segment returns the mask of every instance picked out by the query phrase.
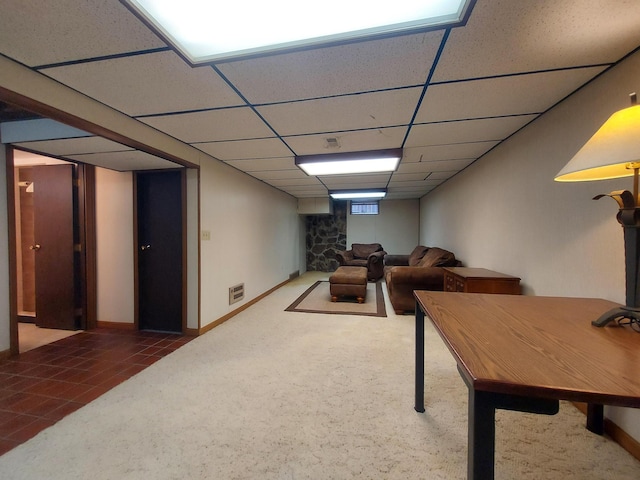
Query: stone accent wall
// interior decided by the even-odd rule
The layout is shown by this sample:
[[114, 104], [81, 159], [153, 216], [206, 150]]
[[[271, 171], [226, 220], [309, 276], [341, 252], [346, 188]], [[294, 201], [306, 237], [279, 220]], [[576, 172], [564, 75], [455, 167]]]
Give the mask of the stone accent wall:
[[333, 272], [338, 268], [339, 264], [335, 257], [337, 251], [346, 250], [346, 235], [347, 201], [334, 201], [333, 205], [334, 215], [306, 215], [306, 267], [307, 271]]

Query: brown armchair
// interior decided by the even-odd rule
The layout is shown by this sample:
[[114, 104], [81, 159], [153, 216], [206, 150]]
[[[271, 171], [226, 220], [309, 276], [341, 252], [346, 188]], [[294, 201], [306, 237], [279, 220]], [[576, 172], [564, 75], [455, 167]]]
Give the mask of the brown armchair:
[[341, 266], [359, 266], [366, 267], [368, 271], [367, 278], [370, 281], [376, 281], [383, 276], [384, 266], [384, 258], [386, 254], [380, 243], [366, 244], [355, 243], [351, 245], [351, 250], [341, 251], [337, 252], [336, 258]]

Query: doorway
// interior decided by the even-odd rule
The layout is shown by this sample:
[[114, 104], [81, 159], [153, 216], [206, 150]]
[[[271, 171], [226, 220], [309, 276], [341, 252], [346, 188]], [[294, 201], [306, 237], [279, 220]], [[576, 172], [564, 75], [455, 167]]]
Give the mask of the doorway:
[[65, 337], [68, 333], [95, 327], [95, 232], [92, 226], [95, 220], [93, 195], [94, 171], [92, 166], [70, 163], [42, 156], [20, 157], [17, 161], [12, 153], [14, 197], [14, 219], [13, 226], [15, 242], [15, 285], [16, 325], [11, 349], [12, 353], [20, 353], [34, 345], [41, 345]]
[[137, 270], [137, 316], [139, 329], [164, 332], [184, 333], [186, 327], [185, 274], [186, 268], [185, 229], [185, 189], [186, 177], [184, 169], [167, 171], [141, 172], [136, 173], [136, 243], [138, 247], [136, 252]]

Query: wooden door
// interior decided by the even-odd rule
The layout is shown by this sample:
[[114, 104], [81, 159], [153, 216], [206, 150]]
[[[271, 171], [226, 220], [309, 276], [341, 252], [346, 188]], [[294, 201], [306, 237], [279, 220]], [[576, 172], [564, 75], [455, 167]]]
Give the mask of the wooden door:
[[48, 165], [33, 167], [34, 242], [30, 247], [35, 253], [36, 324], [41, 327], [73, 330], [79, 328], [75, 312], [75, 297], [74, 234], [73, 165]]
[[137, 285], [138, 323], [139, 329], [172, 332], [183, 332], [184, 307], [183, 273], [184, 269], [183, 200], [183, 175], [181, 171], [136, 173], [137, 227]]

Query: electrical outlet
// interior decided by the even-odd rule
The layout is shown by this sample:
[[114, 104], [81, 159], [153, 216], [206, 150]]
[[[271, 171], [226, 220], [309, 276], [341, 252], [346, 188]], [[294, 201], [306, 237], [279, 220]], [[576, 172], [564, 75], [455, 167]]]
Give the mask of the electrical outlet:
[[206, 241], [212, 240], [211, 239], [211, 232], [207, 230], [202, 230], [201, 233], [201, 240]]

